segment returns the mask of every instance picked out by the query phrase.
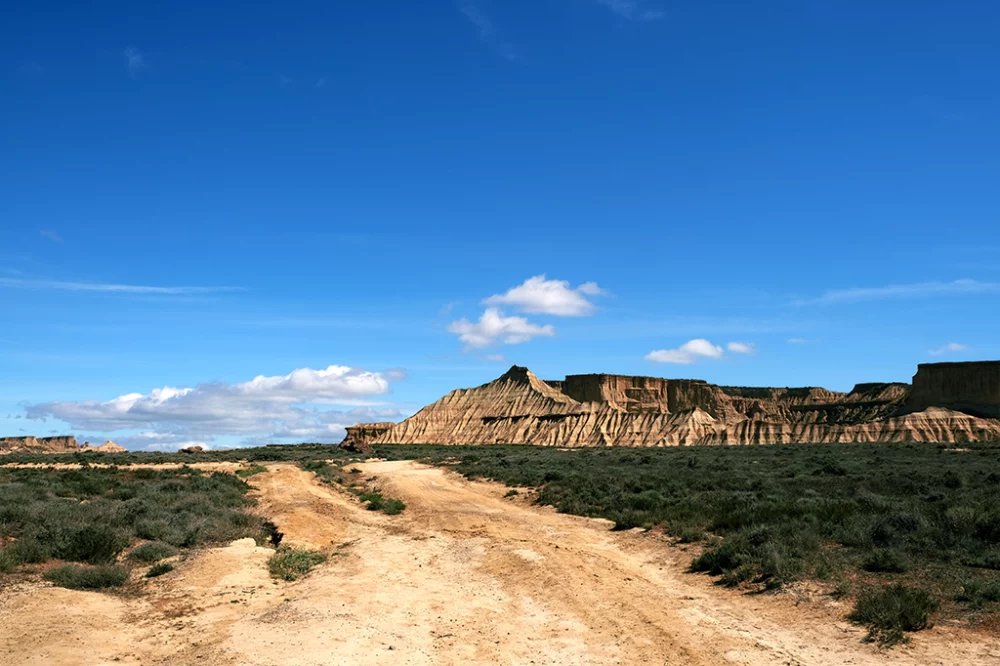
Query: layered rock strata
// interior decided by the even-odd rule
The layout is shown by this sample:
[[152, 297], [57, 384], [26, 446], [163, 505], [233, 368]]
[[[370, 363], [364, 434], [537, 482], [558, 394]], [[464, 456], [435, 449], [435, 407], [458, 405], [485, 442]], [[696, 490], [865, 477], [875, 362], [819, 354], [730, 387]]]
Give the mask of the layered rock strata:
[[104, 444], [97, 446], [91, 446], [89, 442], [79, 445], [74, 436], [62, 436], [37, 438], [33, 436], [21, 436], [0, 438], [0, 454], [21, 453], [33, 453], [54, 454], [84, 452], [94, 452], [117, 453], [125, 452], [128, 450], [108, 439]]
[[1000, 366], [1000, 362], [920, 365], [913, 386], [901, 383], [863, 383], [846, 393], [817, 388], [763, 388], [718, 386], [701, 380], [605, 375], [571, 375], [562, 380], [544, 382], [526, 368], [515, 366], [496, 380], [475, 388], [455, 390], [399, 424], [361, 424], [348, 429], [348, 439], [355, 444], [427, 443], [434, 444], [530, 444], [567, 447], [592, 446], [665, 446], [703, 444], [758, 444], [812, 442], [966, 442], [1000, 440]]

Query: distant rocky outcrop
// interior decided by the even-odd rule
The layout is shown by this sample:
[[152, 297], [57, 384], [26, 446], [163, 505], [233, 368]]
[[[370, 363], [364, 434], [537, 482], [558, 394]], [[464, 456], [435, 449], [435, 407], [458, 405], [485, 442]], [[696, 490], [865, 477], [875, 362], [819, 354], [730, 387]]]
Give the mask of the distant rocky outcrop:
[[33, 436], [21, 436], [0, 438], [0, 454], [20, 453], [43, 454], [57, 454], [83, 452], [93, 452], [118, 453], [127, 452], [127, 449], [116, 444], [110, 440], [99, 446], [91, 446], [89, 442], [79, 445], [74, 436], [62, 436], [37, 438]]
[[379, 422], [375, 423], [360, 424], [347, 427], [345, 439], [339, 444], [339, 448], [349, 451], [359, 453], [368, 453], [372, 447], [370, 443], [385, 433], [391, 428], [396, 425], [394, 422]]
[[353, 446], [400, 443], [457, 444], [530, 444], [567, 447], [588, 446], [663, 446], [705, 444], [758, 444], [812, 442], [967, 442], [1000, 440], [1000, 362], [921, 364], [912, 386], [902, 383], [861, 383], [846, 394], [816, 387], [792, 388], [724, 387], [693, 379], [670, 379], [603, 374], [567, 376], [564, 380], [542, 381], [527, 369], [516, 365], [496, 380], [475, 388], [455, 390], [399, 424], [362, 424], [349, 428], [344, 443]]
[[89, 442], [85, 442], [82, 448], [83, 451], [88, 451], [108, 453], [123, 453], [127, 452], [127, 449], [117, 444], [110, 440], [106, 440], [104, 444], [97, 446], [91, 446]]
[[75, 437], [71, 436], [39, 437], [27, 436], [0, 438], [0, 454], [19, 453], [43, 454], [54, 453], [69, 453], [81, 451], [82, 447], [77, 443]]

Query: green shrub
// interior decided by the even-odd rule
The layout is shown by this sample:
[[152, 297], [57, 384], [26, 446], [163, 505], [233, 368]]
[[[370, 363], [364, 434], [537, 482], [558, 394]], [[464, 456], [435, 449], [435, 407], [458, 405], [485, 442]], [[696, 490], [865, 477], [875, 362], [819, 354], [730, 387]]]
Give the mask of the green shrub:
[[76, 565], [66, 565], [46, 571], [43, 577], [57, 586], [73, 589], [90, 590], [118, 587], [122, 586], [127, 581], [129, 573], [125, 567], [118, 565], [100, 565], [96, 566]]
[[964, 583], [960, 592], [956, 597], [957, 601], [969, 604], [976, 608], [981, 608], [988, 603], [993, 603], [1000, 602], [1000, 578], [987, 582], [980, 579], [969, 579]]
[[177, 549], [166, 543], [153, 541], [143, 544], [139, 546], [130, 553], [131, 558], [147, 563], [153, 563], [165, 558], [173, 556], [177, 553]]
[[358, 496], [360, 500], [367, 503], [366, 508], [371, 511], [378, 511], [383, 509], [384, 505], [385, 499], [381, 493], [377, 491], [371, 492], [364, 492]]
[[406, 507], [405, 503], [402, 500], [391, 498], [384, 501], [382, 507], [383, 512], [388, 515], [399, 515]]
[[893, 573], [903, 573], [909, 570], [911, 565], [909, 561], [903, 554], [896, 550], [892, 549], [876, 549], [865, 559], [862, 566], [865, 570], [870, 572]]
[[294, 581], [308, 573], [312, 568], [324, 562], [327, 558], [325, 554], [312, 550], [285, 547], [279, 548], [269, 560], [268, 565], [271, 576], [288, 581]]
[[64, 560], [94, 564], [112, 563], [122, 551], [128, 546], [129, 540], [128, 536], [120, 530], [107, 525], [97, 524], [91, 524], [76, 528], [69, 528], [57, 536], [59, 542], [56, 548], [56, 556]]
[[930, 627], [930, 615], [939, 609], [939, 604], [927, 590], [895, 584], [887, 587], [871, 588], [864, 591], [857, 598], [854, 609], [848, 617], [852, 621], [864, 625], [869, 629], [868, 640], [875, 641], [884, 646], [892, 645], [904, 639], [904, 632], [918, 631]]
[[163, 542], [154, 546], [139, 547], [135, 558], [140, 559], [155, 549], [186, 547], [228, 541], [249, 536], [264, 542], [269, 538], [265, 519], [247, 511], [253, 501], [247, 497], [248, 485], [232, 474], [206, 473], [187, 467], [171, 470], [100, 468], [86, 468], [67, 470], [50, 468], [16, 469], [0, 466], [0, 540], [14, 539], [0, 551], [0, 569], [10, 571], [23, 564], [40, 563], [52, 558], [91, 564], [112, 564], [135, 539]]
[[50, 557], [49, 550], [35, 538], [27, 537], [10, 544], [0, 552], [3, 553], [4, 557], [15, 566], [26, 564], [36, 564], [46, 562]]
[[1000, 570], [1000, 548], [994, 548], [977, 555], [968, 556], [962, 560], [964, 565], [972, 567]]
[[267, 468], [258, 464], [254, 464], [248, 468], [244, 468], [236, 470], [235, 474], [242, 478], [248, 478], [258, 474], [267, 472]]
[[174, 566], [170, 563], [162, 562], [152, 566], [145, 575], [146, 578], [151, 578], [160, 576], [174, 570]]

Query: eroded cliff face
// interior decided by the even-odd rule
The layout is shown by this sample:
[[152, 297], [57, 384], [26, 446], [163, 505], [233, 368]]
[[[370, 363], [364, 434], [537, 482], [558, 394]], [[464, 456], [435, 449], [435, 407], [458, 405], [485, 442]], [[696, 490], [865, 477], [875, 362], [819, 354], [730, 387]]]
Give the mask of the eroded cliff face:
[[0, 454], [20, 453], [43, 454], [54, 454], [84, 452], [120, 453], [127, 452], [125, 448], [109, 440], [99, 446], [93, 446], [87, 441], [81, 447], [73, 436], [62, 436], [37, 438], [32, 436], [0, 438]]
[[367, 423], [346, 427], [346, 434], [345, 439], [338, 445], [344, 449], [361, 451], [365, 449], [371, 442], [383, 434], [396, 424], [393, 422], [380, 422], [376, 423]]
[[858, 383], [848, 394], [816, 387], [792, 388], [721, 387], [699, 380], [607, 375], [569, 375], [563, 380], [543, 382], [526, 368], [515, 366], [499, 378], [477, 388], [455, 390], [399, 424], [362, 424], [349, 429], [348, 437], [364, 443], [495, 444], [502, 443], [559, 446], [663, 446], [705, 444], [757, 444], [811, 442], [967, 442], [1000, 440], [1000, 419], [981, 417], [986, 414], [1000, 414], [1000, 376], [1000, 363], [921, 365], [913, 389], [902, 383]]
[[931, 406], [944, 407], [981, 417], [1000, 418], [1000, 361], [980, 362], [920, 364], [913, 378], [912, 390], [906, 406], [909, 411], [919, 411]]
[[82, 450], [74, 437], [70, 436], [47, 437], [37, 438], [33, 436], [21, 436], [0, 438], [0, 454], [15, 453], [69, 453]]

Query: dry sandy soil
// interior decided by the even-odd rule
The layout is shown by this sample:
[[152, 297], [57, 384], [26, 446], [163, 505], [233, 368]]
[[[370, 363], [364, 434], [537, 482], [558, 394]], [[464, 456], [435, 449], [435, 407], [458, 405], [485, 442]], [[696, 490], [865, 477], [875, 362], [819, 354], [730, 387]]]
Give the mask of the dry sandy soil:
[[616, 664], [750, 664], [754, 665], [929, 664], [994, 665], [1000, 663], [1000, 642], [949, 626], [916, 634], [911, 644], [885, 653], [861, 642], [864, 632], [840, 620], [847, 609], [822, 602], [797, 603], [794, 596], [747, 596], [717, 588], [704, 576], [683, 573], [687, 556], [647, 535], [609, 532], [607, 522], [567, 516], [503, 498], [505, 487], [466, 480], [450, 472], [405, 461], [360, 464], [366, 476], [375, 475], [387, 495], [404, 499], [409, 508], [399, 517], [365, 511], [352, 497], [317, 483], [313, 476], [289, 464], [269, 464], [269, 472], [252, 477], [265, 512], [280, 526], [287, 543], [322, 549], [332, 557], [306, 577], [293, 583], [271, 581], [265, 568], [270, 551], [245, 540], [195, 554], [168, 575], [140, 583], [146, 589], [134, 596], [64, 590], [41, 583], [24, 583], [0, 591], [0, 664], [47, 666], [122, 664], [303, 665], [436, 664], [593, 665]]

